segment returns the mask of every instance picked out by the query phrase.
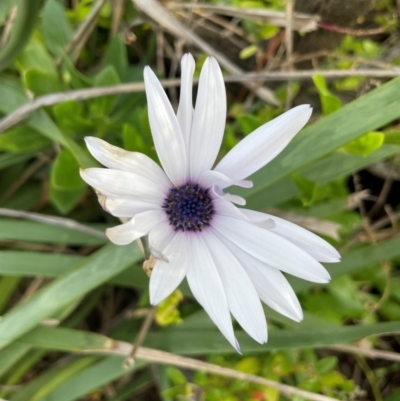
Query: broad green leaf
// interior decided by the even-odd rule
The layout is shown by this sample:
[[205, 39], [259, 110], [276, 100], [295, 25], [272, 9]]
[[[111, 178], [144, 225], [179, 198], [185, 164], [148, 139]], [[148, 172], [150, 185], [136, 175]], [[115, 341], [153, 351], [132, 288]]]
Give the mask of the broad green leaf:
[[51, 168], [50, 185], [50, 198], [55, 207], [63, 214], [66, 214], [72, 210], [79, 202], [85, 192], [86, 184], [81, 178], [79, 174], [79, 166], [73, 155], [68, 150], [63, 149], [57, 156]]
[[[321, 347], [336, 344], [351, 343], [368, 336], [397, 332], [400, 328], [400, 321], [393, 321], [380, 323], [348, 326], [333, 326], [317, 328], [311, 332], [307, 330], [270, 330], [268, 342], [263, 345], [258, 344], [243, 331], [236, 331], [236, 335], [244, 352], [263, 352], [270, 350], [296, 348]], [[188, 355], [218, 353], [235, 353], [235, 351], [217, 329], [207, 330], [183, 330], [176, 326], [176, 327], [156, 332], [150, 331], [145, 341], [145, 346], [174, 353]], [[118, 345], [108, 338], [100, 334], [71, 329], [43, 326], [39, 326], [18, 340], [19, 343], [46, 349], [54, 349], [72, 352], [98, 353], [100, 349], [111, 354], [117, 345], [120, 349], [125, 349], [127, 345], [122, 344]]]
[[85, 182], [81, 178], [79, 174], [79, 166], [76, 160], [69, 150], [63, 149], [58, 154], [52, 166], [51, 173], [51, 185], [54, 189], [64, 191], [73, 191], [79, 190], [86, 187]]
[[[98, 118], [102, 119], [106, 116], [112, 111], [115, 106], [118, 96], [104, 96], [94, 99], [89, 103], [91, 116], [94, 118]], [[97, 75], [94, 79], [95, 86], [103, 87], [106, 86], [116, 85], [121, 82], [119, 78], [118, 74], [114, 66], [108, 65], [101, 71]]]
[[132, 126], [128, 124], [124, 124], [123, 129], [122, 136], [123, 134], [123, 144], [124, 149], [131, 151], [142, 152], [146, 149], [146, 145], [137, 129]]
[[64, 52], [65, 48], [72, 36], [74, 30], [66, 16], [66, 11], [60, 2], [56, 0], [47, 0], [43, 9], [42, 16], [42, 30], [45, 43], [48, 48], [53, 54], [58, 55]]
[[40, 71], [46, 74], [53, 79], [57, 78], [58, 74], [54, 59], [51, 57], [43, 43], [43, 40], [37, 35], [33, 35], [32, 37], [21, 53], [18, 57], [15, 64], [18, 70], [22, 73], [32, 70]]
[[106, 50], [104, 57], [104, 64], [114, 67], [121, 81], [125, 81], [127, 73], [128, 68], [128, 64], [127, 48], [121, 36], [122, 35], [115, 35], [111, 40]]
[[82, 198], [86, 190], [87, 189], [83, 188], [76, 190], [61, 190], [50, 186], [49, 191], [50, 199], [52, 203], [55, 207], [62, 215], [66, 215], [76, 207]]
[[56, 119], [59, 125], [66, 130], [70, 131], [74, 134], [78, 132], [90, 132], [93, 128], [93, 124], [89, 119], [85, 110], [81, 103], [74, 101], [68, 101], [56, 105], [52, 108]]
[[40, 96], [52, 93], [61, 92], [65, 89], [57, 77], [52, 75], [47, 72], [36, 69], [32, 69], [27, 71], [23, 76], [25, 86], [31, 91], [33, 92], [35, 96]]
[[383, 145], [385, 139], [385, 135], [380, 132], [369, 132], [360, 137], [348, 143], [339, 150], [353, 154], [364, 156], [364, 157], [377, 150]]
[[237, 120], [238, 120], [239, 126], [244, 135], [248, 135], [263, 124], [263, 121], [258, 117], [244, 114], [244, 115], [239, 116]]
[[327, 87], [325, 78], [320, 75], [313, 75], [313, 81], [318, 90], [322, 107], [322, 111], [324, 115], [328, 115], [337, 110], [341, 108], [341, 103], [340, 99], [331, 93]]
[[0, 275], [17, 277], [24, 276], [56, 277], [66, 272], [70, 268], [84, 259], [80, 256], [63, 254], [36, 252], [22, 251], [2, 250], [0, 254], [1, 263], [0, 268]]
[[52, 143], [48, 139], [39, 133], [35, 130], [29, 127], [20, 126], [20, 127], [13, 128], [1, 134], [0, 139], [0, 149], [5, 150], [11, 152], [26, 152], [37, 151], [45, 147], [49, 147]]
[[120, 273], [141, 258], [141, 252], [136, 245], [120, 246], [115, 246], [110, 244], [86, 258], [75, 267], [36, 293], [27, 301], [17, 306], [3, 316], [0, 322], [0, 348], [3, 348], [14, 341], [19, 337], [32, 329], [42, 320], [70, 304], [72, 302]]
[[252, 202], [252, 198], [256, 196], [262, 199], [268, 199], [269, 187], [274, 183], [305, 166], [310, 164], [367, 132], [375, 130], [394, 120], [400, 116], [400, 109], [398, 105], [398, 94], [400, 90], [400, 77], [389, 82], [350, 103], [328, 116], [324, 117], [304, 129], [302, 133], [296, 137], [278, 157], [251, 177], [254, 183], [254, 187], [246, 190], [235, 189], [235, 193], [245, 197], [248, 201], [249, 207]]
[[[73, 245], [92, 245], [90, 246], [102, 245], [108, 242], [107, 240], [85, 233], [68, 228], [29, 221], [0, 218], [0, 224], [2, 229], [0, 231], [0, 240], [11, 241], [24, 241], [38, 243], [58, 244], [63, 243]], [[90, 226], [103, 232], [107, 226], [102, 224], [96, 224]]]
[[[264, 352], [268, 350], [279, 350], [291, 348], [297, 348], [322, 347], [335, 344], [351, 343], [372, 335], [378, 335], [396, 332], [400, 330], [400, 321], [387, 322], [365, 325], [319, 328], [312, 330], [297, 330], [293, 331], [285, 330], [270, 330], [268, 342], [263, 345], [258, 344], [254, 341], [244, 332], [236, 332], [236, 336], [244, 353], [248, 352], [257, 353]], [[179, 354], [192, 355], [218, 353], [233, 353], [235, 352], [223, 336], [216, 330], [199, 330], [189, 331], [179, 330], [179, 325], [175, 328], [158, 332], [150, 332], [147, 337], [145, 342], [145, 346]]]

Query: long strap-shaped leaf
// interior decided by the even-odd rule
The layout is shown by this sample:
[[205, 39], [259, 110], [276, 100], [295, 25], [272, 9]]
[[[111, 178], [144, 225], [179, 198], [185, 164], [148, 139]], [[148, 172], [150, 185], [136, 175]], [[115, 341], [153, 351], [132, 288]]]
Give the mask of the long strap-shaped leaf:
[[50, 316], [69, 304], [76, 299], [84, 295], [93, 289], [106, 282], [126, 269], [142, 257], [141, 252], [136, 245], [120, 246], [115, 246], [110, 244], [81, 261], [78, 265], [59, 277], [50, 284], [39, 291], [31, 298], [4, 315], [0, 321], [0, 349], [15, 341], [17, 338], [26, 333], [36, 326], [40, 321]]

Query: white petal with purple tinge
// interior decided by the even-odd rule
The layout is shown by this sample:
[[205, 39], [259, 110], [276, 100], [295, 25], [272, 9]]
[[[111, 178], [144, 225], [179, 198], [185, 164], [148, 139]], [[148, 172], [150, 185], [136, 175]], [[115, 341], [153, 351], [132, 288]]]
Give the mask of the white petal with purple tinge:
[[212, 56], [205, 61], [200, 74], [198, 91], [194, 113], [190, 139], [190, 176], [192, 180], [197, 180], [202, 173], [212, 168], [218, 154], [221, 144], [224, 132], [227, 111], [225, 87], [221, 70], [217, 62]]
[[299, 302], [295, 293], [285, 277], [280, 271], [269, 266], [263, 262], [250, 255], [217, 232], [216, 234], [231, 251], [240, 262], [250, 277], [260, 299], [270, 307], [280, 313], [296, 321], [301, 321], [303, 318], [303, 313]]
[[191, 54], [188, 53], [183, 56], [181, 63], [181, 83], [179, 104], [177, 113], [177, 117], [183, 136], [186, 148], [187, 157], [189, 157], [190, 136], [193, 117], [193, 105], [192, 94], [193, 76], [195, 69], [195, 62]]
[[270, 230], [273, 232], [295, 244], [315, 258], [317, 261], [324, 262], [334, 263], [340, 261], [340, 255], [336, 249], [326, 241], [315, 234], [298, 225], [283, 219], [268, 214], [246, 209], [240, 209], [249, 219], [256, 222], [268, 219], [271, 219], [275, 222], [275, 226]]
[[110, 169], [121, 170], [140, 175], [152, 181], [154, 185], [159, 187], [164, 191], [171, 187], [171, 183], [166, 175], [159, 165], [147, 156], [138, 152], [130, 152], [110, 144], [96, 137], [86, 137], [85, 141], [90, 152], [99, 162]]
[[186, 149], [183, 137], [179, 123], [165, 92], [156, 76], [150, 68], [146, 67], [144, 73], [144, 77], [148, 107], [149, 121], [154, 142], [160, 161], [166, 173], [172, 182], [178, 186], [185, 184], [188, 174], [188, 167]]
[[187, 233], [178, 233], [168, 245], [163, 252], [165, 256], [170, 262], [159, 260], [156, 262], [151, 274], [150, 281], [150, 301], [152, 305], [156, 305], [172, 293], [179, 285], [185, 276], [190, 262], [190, 256], [187, 251], [187, 250], [190, 245]]
[[232, 314], [245, 331], [254, 339], [261, 344], [267, 342], [267, 327], [264, 312], [259, 298], [252, 282], [240, 263], [235, 257], [214, 234], [209, 231], [203, 233], [202, 237], [210, 252], [216, 266], [222, 282], [228, 302], [229, 308]]
[[241, 352], [234, 334], [229, 308], [223, 285], [212, 257], [201, 236], [194, 235], [190, 235], [190, 247], [188, 251], [191, 257], [190, 264], [187, 273], [187, 280], [190, 288], [194, 296], [202, 306], [219, 329], [231, 344], [239, 352]]
[[218, 164], [215, 168], [215, 170], [225, 174], [232, 179], [245, 179], [268, 163], [282, 151], [292, 139], [305, 125], [313, 112], [309, 105], [301, 105], [290, 110], [260, 127], [240, 141]]
[[162, 202], [168, 192], [165, 192], [153, 184], [153, 182], [148, 179], [136, 174], [124, 171], [100, 168], [90, 168], [85, 170], [81, 170], [80, 174], [83, 180], [106, 196], [113, 198], [137, 198], [151, 202]]
[[330, 275], [322, 265], [307, 253], [287, 240], [273, 233], [269, 230], [263, 229], [241, 220], [228, 217], [215, 215], [213, 221], [213, 227], [228, 239], [245, 251], [263, 262], [277, 269], [306, 280], [318, 283], [326, 283], [330, 281]]
[[161, 210], [160, 202], [152, 202], [148, 200], [143, 200], [136, 198], [129, 199], [119, 198], [113, 198], [107, 197], [105, 201], [105, 209], [111, 214], [116, 217], [123, 218], [129, 218], [133, 217], [138, 213], [140, 213], [151, 210]]
[[126, 223], [110, 228], [106, 229], [106, 234], [110, 240], [114, 243], [118, 245], [125, 245], [130, 243], [143, 236], [148, 234], [153, 228], [163, 222], [166, 218], [164, 211], [146, 211], [138, 214], [132, 219]]

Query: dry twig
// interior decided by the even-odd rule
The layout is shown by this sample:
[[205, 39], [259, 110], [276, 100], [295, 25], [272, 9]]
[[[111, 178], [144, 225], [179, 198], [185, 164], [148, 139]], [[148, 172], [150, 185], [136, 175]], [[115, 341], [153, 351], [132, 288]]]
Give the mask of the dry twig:
[[[174, 17], [156, 0], [132, 0], [134, 4], [148, 16], [159, 24], [165, 29], [174, 35], [198, 47], [208, 54], [215, 57], [224, 69], [225, 68], [230, 74], [243, 74], [244, 72], [231, 61], [215, 49], [208, 43]], [[275, 105], [279, 105], [279, 102], [272, 91], [264, 87], [257, 87], [252, 83], [248, 83], [244, 81], [246, 85], [258, 95], [264, 101]]]
[[[25, 119], [31, 113], [36, 110], [46, 106], [50, 106], [67, 101], [77, 101], [95, 98], [102, 96], [106, 96], [144, 91], [145, 87], [143, 82], [136, 82], [111, 86], [68, 91], [63, 93], [55, 93], [39, 97], [18, 108], [7, 116], [0, 120], [0, 134]], [[287, 72], [278, 71], [274, 72], [263, 71], [261, 72], [253, 72], [224, 76], [225, 82], [273, 81], [298, 80], [311, 79], [316, 73], [327, 78], [340, 78], [358, 76], [385, 78], [391, 78], [400, 76], [400, 69], [393, 69], [387, 70], [363, 69], [357, 70], [307, 70]], [[164, 88], [168, 88], [180, 85], [180, 79], [160, 80]], [[194, 85], [199, 81], [194, 78]]]
[[[287, 22], [285, 12], [263, 9], [265, 8], [245, 8], [221, 5], [216, 5], [200, 3], [182, 3], [173, 2], [167, 3], [167, 7], [172, 10], [186, 8], [184, 9], [204, 10], [213, 12], [219, 14], [233, 17], [257, 19], [270, 24], [282, 27], [286, 27]], [[302, 13], [295, 13], [293, 16], [293, 31], [309, 32], [317, 29], [320, 18], [319, 16]]]
[[101, 231], [98, 230], [79, 223], [71, 219], [61, 217], [44, 215], [42, 214], [31, 212], [16, 210], [4, 208], [0, 208], [0, 215], [3, 216], [21, 218], [34, 221], [52, 225], [59, 226], [86, 233], [100, 238], [107, 239], [106, 235]]

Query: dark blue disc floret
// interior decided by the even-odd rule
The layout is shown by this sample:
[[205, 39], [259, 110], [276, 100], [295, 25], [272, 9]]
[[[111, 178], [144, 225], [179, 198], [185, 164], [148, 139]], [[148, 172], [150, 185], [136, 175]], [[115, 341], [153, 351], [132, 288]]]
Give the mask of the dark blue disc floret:
[[177, 188], [172, 188], [169, 193], [162, 206], [168, 217], [170, 224], [174, 227], [175, 231], [202, 231], [205, 227], [209, 226], [214, 212], [213, 205], [207, 189], [203, 189], [197, 184], [189, 183], [185, 185]]

